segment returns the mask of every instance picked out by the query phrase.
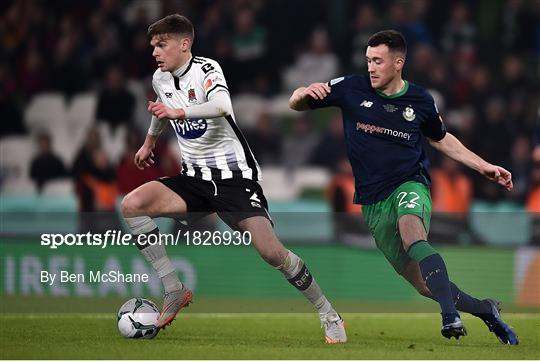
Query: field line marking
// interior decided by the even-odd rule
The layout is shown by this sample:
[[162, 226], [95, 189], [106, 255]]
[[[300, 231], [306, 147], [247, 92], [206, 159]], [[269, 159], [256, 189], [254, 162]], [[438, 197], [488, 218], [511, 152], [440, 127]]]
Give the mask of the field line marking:
[[[247, 318], [286, 318], [313, 319], [317, 317], [316, 313], [189, 313], [179, 314], [179, 319], [190, 319], [207, 318], [224, 319]], [[29, 313], [24, 314], [20, 313], [0, 313], [0, 319], [45, 319], [68, 318], [116, 320], [116, 313]], [[395, 319], [427, 319], [439, 316], [435, 313], [341, 313], [348, 319], [382, 319], [386, 318]], [[505, 315], [511, 319], [528, 320], [540, 319], [540, 314], [536, 313], [506, 313]]]

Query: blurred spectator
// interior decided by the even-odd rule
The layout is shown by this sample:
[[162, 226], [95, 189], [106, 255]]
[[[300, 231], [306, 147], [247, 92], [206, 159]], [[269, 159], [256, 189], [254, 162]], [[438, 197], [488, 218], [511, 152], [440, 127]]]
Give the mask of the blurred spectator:
[[533, 55], [536, 59], [536, 61], [540, 60], [540, 1], [530, 1], [531, 13], [531, 29], [530, 33], [533, 37], [531, 42], [533, 53]]
[[512, 136], [506, 122], [506, 104], [502, 98], [495, 97], [488, 100], [484, 110], [484, 114], [480, 116], [480, 120], [476, 132], [474, 142], [477, 152], [483, 157], [493, 163], [500, 164], [505, 161], [510, 150], [509, 138]]
[[508, 55], [503, 60], [502, 84], [501, 84], [508, 101], [508, 112], [514, 129], [519, 130], [527, 126], [527, 103], [532, 103], [531, 100], [538, 95], [537, 90], [533, 88], [531, 80], [528, 73], [525, 68], [523, 60], [514, 55]]
[[3, 123], [2, 127], [0, 127], [0, 137], [11, 135], [19, 135], [27, 133], [26, 128], [22, 120], [22, 115], [20, 110], [17, 106], [14, 97], [1, 92], [0, 95], [0, 113], [5, 120], [10, 120]]
[[351, 39], [350, 52], [350, 60], [353, 72], [362, 72], [366, 66], [366, 57], [365, 53], [368, 39], [371, 35], [377, 31], [378, 22], [373, 5], [370, 3], [360, 3], [356, 10], [352, 25], [350, 30], [349, 39]]
[[129, 130], [126, 135], [125, 142], [126, 144], [124, 153], [117, 168], [117, 178], [118, 190], [121, 195], [125, 195], [144, 183], [154, 180], [161, 176], [157, 165], [153, 165], [142, 170], [139, 170], [134, 163], [134, 158], [136, 153], [142, 144], [143, 140], [135, 130]]
[[232, 80], [234, 84], [240, 84], [240, 89], [251, 89], [253, 79], [265, 73], [265, 69], [266, 63], [264, 59], [267, 55], [267, 30], [262, 24], [257, 22], [255, 10], [248, 8], [243, 8], [234, 14], [234, 31], [231, 38], [232, 52], [232, 57], [235, 62], [235, 67], [233, 73], [227, 78]]
[[[499, 24], [499, 38], [501, 41], [500, 45], [508, 52], [522, 52], [528, 49], [530, 49], [533, 43], [534, 25], [534, 17], [526, 6], [526, 1], [520, 0], [506, 0], [501, 12], [501, 18]], [[532, 1], [531, 3], [538, 3], [538, 1]]]
[[433, 212], [447, 213], [450, 216], [461, 218], [465, 218], [469, 210], [472, 197], [472, 183], [462, 170], [460, 164], [453, 160], [447, 157], [443, 157], [440, 167], [435, 168], [430, 171], [432, 182], [431, 192], [433, 203]]
[[114, 199], [116, 196], [115, 171], [109, 163], [107, 155], [102, 148], [100, 135], [98, 129], [94, 127], [89, 130], [85, 143], [79, 152], [74, 162], [72, 174], [76, 185], [76, 190], [79, 200], [79, 210], [82, 212], [89, 212], [114, 209]]
[[316, 165], [324, 167], [331, 171], [335, 170], [337, 166], [336, 161], [347, 157], [345, 143], [342, 118], [340, 113], [336, 113], [331, 117], [329, 128], [324, 133], [313, 153], [311, 162]]
[[[147, 30], [148, 26], [151, 22], [149, 13], [156, 10], [151, 10], [155, 2], [149, 2], [146, 1], [133, 4], [132, 8], [128, 8], [128, 14], [132, 16], [127, 28], [127, 40], [125, 43], [129, 45], [127, 49], [126, 55], [123, 55], [122, 63], [128, 78], [140, 79], [151, 76], [156, 68], [156, 64], [152, 55], [152, 49], [147, 34]], [[137, 61], [128, 61], [128, 59], [137, 59]]]
[[20, 102], [15, 91], [17, 86], [16, 80], [10, 71], [6, 63], [0, 61], [0, 113], [5, 121], [0, 128], [0, 137], [9, 135], [22, 134], [26, 134], [26, 128], [23, 122]]
[[533, 157], [532, 157], [534, 162], [540, 161], [540, 105], [537, 110], [537, 114], [536, 121], [533, 133]]
[[452, 85], [450, 89], [451, 93], [451, 98], [453, 102], [452, 106], [460, 106], [470, 103], [472, 87], [472, 78], [477, 62], [476, 54], [474, 49], [470, 48], [471, 49], [461, 49], [456, 51], [452, 57], [453, 67], [453, 74]]
[[47, 181], [68, 176], [66, 169], [61, 159], [52, 152], [50, 135], [46, 133], [41, 133], [36, 136], [37, 149], [37, 153], [31, 162], [30, 171], [30, 177], [36, 184], [38, 192], [42, 191], [44, 186]]
[[353, 203], [355, 192], [355, 180], [349, 160], [346, 158], [342, 158], [336, 161], [336, 171], [327, 189], [327, 197], [331, 204], [333, 212], [340, 213], [344, 213], [353, 216], [357, 223], [357, 219], [361, 213], [362, 207], [361, 205]]
[[533, 164], [531, 175], [531, 185], [530, 190], [527, 196], [527, 200], [526, 205], [529, 212], [537, 213], [537, 218], [540, 218], [540, 160], [535, 160]]
[[137, 59], [137, 62], [129, 62], [126, 66], [126, 74], [131, 78], [140, 79], [151, 76], [155, 70], [156, 66], [155, 59], [151, 56], [152, 50], [149, 44], [148, 38], [145, 31], [138, 31], [133, 34], [131, 41], [131, 45], [127, 57], [131, 59]]
[[326, 195], [332, 209], [332, 214], [335, 239], [342, 243], [367, 248], [374, 248], [373, 240], [369, 236], [369, 232], [367, 226], [361, 217], [362, 209], [361, 205], [353, 203], [355, 191], [355, 181], [350, 163], [347, 158], [336, 160], [336, 173], [333, 177], [326, 191]]
[[107, 22], [107, 17], [100, 11], [92, 14], [89, 24], [90, 28], [90, 36], [92, 40], [92, 65], [91, 69], [93, 77], [98, 79], [106, 77], [106, 71], [111, 65], [122, 66], [129, 59], [122, 54], [124, 43], [120, 41], [118, 30], [115, 24]]
[[97, 111], [96, 115], [97, 119], [110, 125], [111, 129], [115, 129], [118, 125], [124, 125], [129, 126], [133, 121], [133, 114], [135, 106], [135, 98], [127, 88], [126, 90], [124, 78], [121, 68], [117, 66], [110, 66], [107, 71], [105, 82], [98, 96]]
[[246, 131], [246, 137], [248, 142], [255, 157], [261, 165], [277, 165], [281, 159], [281, 151], [282, 137], [280, 133], [276, 131], [272, 117], [268, 112], [263, 111], [259, 115], [254, 129]]
[[507, 197], [521, 204], [524, 204], [527, 194], [530, 182], [531, 158], [532, 150], [530, 142], [530, 137], [524, 134], [523, 134], [516, 137], [513, 142], [509, 155], [509, 160], [507, 161], [508, 169], [512, 174], [513, 184], [514, 186], [512, 192], [507, 195]]
[[532, 183], [530, 190], [528, 193], [526, 205], [528, 211], [532, 213], [536, 213], [538, 218], [540, 214], [540, 162], [536, 161], [533, 166], [532, 175], [531, 179]]
[[94, 211], [114, 211], [117, 194], [116, 174], [114, 169], [110, 163], [108, 156], [103, 149], [97, 149], [92, 152], [92, 167], [87, 170], [82, 176], [81, 181], [89, 188], [93, 195], [93, 203]]
[[99, 8], [98, 8], [97, 12], [104, 20], [104, 21], [110, 29], [110, 32], [115, 36], [115, 42], [119, 41], [119, 39], [123, 39], [127, 38], [127, 33], [126, 24], [124, 18], [124, 4], [119, 0], [100, 0]]
[[457, 51], [468, 50], [475, 48], [477, 37], [477, 28], [471, 20], [471, 13], [469, 6], [464, 2], [458, 2], [453, 4], [450, 13], [450, 17], [444, 27], [441, 43], [443, 48], [447, 53], [451, 54]]
[[[196, 49], [196, 53], [206, 57], [215, 58], [218, 54], [218, 43], [222, 41], [225, 30], [223, 23], [224, 19], [222, 15], [223, 9], [220, 3], [211, 3], [205, 11], [201, 25], [197, 28], [196, 41], [194, 44], [194, 48]], [[218, 56], [217, 59], [222, 60]]]
[[385, 27], [401, 31], [407, 40], [408, 48], [413, 49], [418, 45], [423, 44], [428, 45], [432, 43], [432, 37], [431, 32], [424, 22], [424, 18], [426, 14], [429, 4], [426, 0], [413, 0], [408, 2], [404, 2], [399, 0], [395, 0], [389, 4], [387, 11], [388, 13], [388, 23]]
[[404, 33], [408, 40], [408, 44], [413, 48], [420, 44], [429, 45], [433, 45], [433, 38], [431, 30], [427, 25], [425, 21], [428, 16], [429, 8], [432, 3], [428, 0], [412, 0], [409, 8], [410, 14], [410, 19]]
[[299, 56], [294, 64], [283, 73], [283, 81], [285, 86], [288, 90], [292, 90], [298, 87], [315, 82], [324, 82], [334, 78], [337, 74], [339, 64], [337, 56], [331, 52], [327, 30], [319, 28], [315, 30], [312, 34], [310, 41], [308, 50]]
[[52, 85], [54, 89], [66, 94], [70, 96], [87, 88], [88, 84], [88, 72], [84, 65], [88, 57], [83, 48], [84, 44], [82, 30], [82, 24], [78, 23], [75, 18], [71, 17], [66, 13], [59, 21], [59, 32], [52, 55], [53, 61], [51, 72]]
[[453, 100], [451, 97], [451, 89], [450, 72], [449, 68], [444, 59], [439, 58], [426, 69], [423, 70], [429, 74], [429, 78], [425, 86], [439, 91], [444, 98], [446, 104], [454, 104]]
[[[442, 116], [446, 124], [465, 146], [478, 152], [479, 147], [475, 143], [477, 135], [476, 131], [478, 119], [472, 106], [465, 106], [451, 111]], [[437, 153], [442, 156], [440, 152]]]
[[532, 245], [540, 245], [540, 107], [538, 110], [534, 132], [532, 159], [531, 182], [529, 193], [527, 196], [526, 206], [528, 211], [533, 215], [533, 230]]
[[102, 148], [100, 136], [96, 127], [89, 130], [85, 144], [78, 154], [73, 167], [73, 175], [79, 203], [79, 232], [105, 232], [106, 230], [119, 228], [119, 221], [115, 211], [116, 199], [118, 195], [116, 179], [116, 173], [110, 162], [106, 153]]
[[313, 129], [312, 122], [308, 117], [308, 113], [301, 113], [292, 123], [292, 132], [286, 135], [283, 142], [282, 155], [282, 159], [281, 164], [290, 171], [295, 171], [298, 167], [305, 166], [310, 160], [311, 154], [318, 143], [320, 138], [319, 134]]
[[485, 66], [479, 64], [474, 70], [472, 74], [471, 83], [471, 87], [470, 98], [475, 100], [472, 104], [477, 114], [481, 114], [483, 109], [490, 98], [494, 96], [494, 86], [492, 82], [492, 75], [489, 69]]
[[20, 89], [26, 97], [29, 97], [40, 91], [46, 90], [48, 84], [47, 75], [44, 65], [43, 59], [36, 46], [32, 46], [27, 51], [22, 58], [22, 60], [18, 72], [19, 85]]
[[[506, 107], [502, 98], [491, 98], [487, 103], [484, 114], [483, 114], [476, 130], [474, 138], [475, 152], [485, 159], [492, 163], [502, 165], [507, 160], [507, 156], [510, 149], [509, 139], [511, 139], [512, 135], [505, 123], [506, 119]], [[475, 197], [487, 201], [496, 201], [505, 196], [504, 189], [478, 174], [474, 174]]]
[[448, 157], [442, 155], [440, 165], [430, 170], [432, 182], [431, 191], [433, 212], [431, 222], [431, 237], [443, 243], [450, 244], [454, 244], [459, 242], [469, 234], [468, 225], [469, 211], [473, 196], [473, 188], [472, 181], [463, 170], [462, 165]]
[[506, 55], [503, 60], [503, 64], [502, 81], [506, 90], [517, 91], [521, 89], [526, 89], [529, 85], [529, 80], [526, 73], [524, 64], [522, 59], [514, 55]]
[[418, 44], [413, 50], [409, 52], [409, 57], [412, 59], [409, 63], [409, 67], [407, 71], [407, 79], [422, 86], [430, 84], [430, 75], [427, 70], [433, 65], [439, 62], [438, 61], [435, 56], [435, 51], [430, 45], [426, 44]]
[[530, 190], [528, 196], [526, 205], [529, 212], [537, 213], [536, 218], [540, 221], [540, 107], [538, 111], [536, 123], [534, 131], [533, 140], [532, 165]]
[[403, 33], [405, 26], [409, 19], [409, 9], [406, 8], [407, 5], [402, 2], [403, 1], [395, 0], [389, 3], [385, 10], [387, 11], [388, 18], [384, 28], [388, 28], [397, 30]]

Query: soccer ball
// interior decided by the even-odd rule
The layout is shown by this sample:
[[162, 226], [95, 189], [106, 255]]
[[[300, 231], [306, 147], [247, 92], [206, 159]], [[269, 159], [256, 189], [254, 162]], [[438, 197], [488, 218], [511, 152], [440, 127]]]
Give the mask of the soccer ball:
[[153, 338], [158, 334], [159, 330], [156, 326], [159, 315], [159, 311], [155, 303], [147, 299], [141, 298], [132, 298], [123, 304], [120, 308], [117, 315], [117, 322], [119, 331], [122, 336], [126, 338], [138, 338], [149, 339]]

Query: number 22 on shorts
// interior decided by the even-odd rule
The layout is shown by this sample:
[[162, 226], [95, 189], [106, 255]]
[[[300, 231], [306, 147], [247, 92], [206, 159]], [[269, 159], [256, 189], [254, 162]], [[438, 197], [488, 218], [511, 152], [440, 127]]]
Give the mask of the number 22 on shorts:
[[412, 209], [419, 205], [420, 204], [416, 201], [421, 197], [415, 192], [408, 192], [402, 191], [396, 196], [399, 201], [398, 207], [400, 207], [404, 206], [405, 208]]

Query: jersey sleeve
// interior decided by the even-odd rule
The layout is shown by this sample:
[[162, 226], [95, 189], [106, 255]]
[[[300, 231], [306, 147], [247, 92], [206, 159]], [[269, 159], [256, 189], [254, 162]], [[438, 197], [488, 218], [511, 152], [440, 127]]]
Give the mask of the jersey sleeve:
[[349, 77], [341, 77], [330, 80], [328, 83], [332, 91], [323, 99], [316, 99], [310, 98], [308, 102], [308, 106], [312, 109], [322, 108], [334, 106], [340, 106], [342, 100], [346, 92], [348, 85]]
[[442, 118], [439, 113], [434, 101], [433, 97], [426, 92], [426, 97], [428, 97], [428, 101], [425, 120], [421, 123], [420, 128], [423, 135], [435, 141], [440, 141], [445, 137], [447, 130]]
[[152, 87], [156, 96], [156, 102], [161, 102], [161, 98], [160, 93], [161, 95], [158, 82], [155, 78], [155, 75], [152, 80]]
[[203, 73], [203, 87], [208, 100], [211, 96], [211, 95], [220, 91], [225, 91], [229, 93], [228, 87], [221, 66], [217, 62], [209, 60], [201, 66], [201, 70]]

